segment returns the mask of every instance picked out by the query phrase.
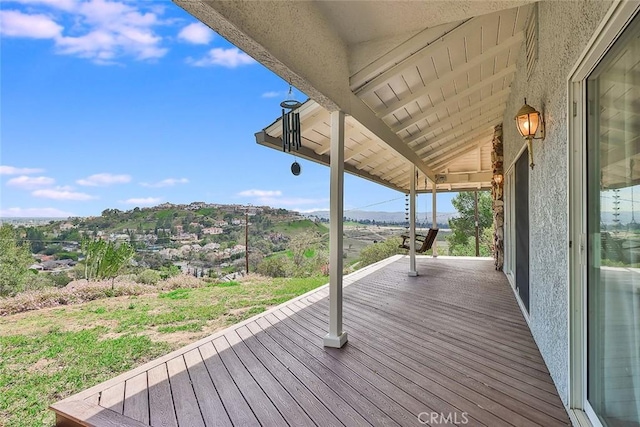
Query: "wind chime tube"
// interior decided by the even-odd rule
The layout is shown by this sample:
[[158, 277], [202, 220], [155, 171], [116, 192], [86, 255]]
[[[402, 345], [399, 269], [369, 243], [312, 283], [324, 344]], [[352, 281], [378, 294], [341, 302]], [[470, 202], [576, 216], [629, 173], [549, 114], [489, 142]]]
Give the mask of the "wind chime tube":
[[296, 151], [297, 149], [297, 144], [296, 137], [297, 131], [295, 117], [295, 112], [294, 114], [291, 110], [288, 114], [289, 116], [290, 124], [290, 128], [291, 136], [290, 134], [291, 145]]
[[299, 150], [301, 147], [301, 130], [300, 117], [299, 113], [295, 113], [294, 118], [296, 125], [296, 132], [295, 136], [296, 142], [296, 150]]
[[288, 115], [286, 114], [284, 109], [282, 109], [282, 136], [283, 148], [283, 152], [286, 152], [288, 147], [288, 138], [289, 134], [288, 129]]

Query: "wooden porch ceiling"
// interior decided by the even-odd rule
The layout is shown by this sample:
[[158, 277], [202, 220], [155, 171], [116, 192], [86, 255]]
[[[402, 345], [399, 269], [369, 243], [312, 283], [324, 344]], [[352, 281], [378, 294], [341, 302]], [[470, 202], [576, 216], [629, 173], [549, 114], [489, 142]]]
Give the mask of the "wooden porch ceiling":
[[342, 349], [323, 348], [321, 338], [327, 330], [328, 288], [322, 288], [95, 387], [53, 405], [60, 425], [133, 426], [292, 425], [347, 426], [414, 425], [434, 413], [468, 420], [468, 425], [502, 426], [571, 425], [505, 276], [494, 270], [491, 260], [474, 260], [419, 258], [418, 264], [423, 276], [407, 277], [408, 258], [398, 256], [346, 277], [344, 329], [350, 334], [349, 343]]
[[[492, 176], [491, 157], [493, 128], [502, 122], [519, 51], [523, 43], [525, 25], [533, 7], [525, 5], [423, 30], [350, 76], [350, 90], [374, 113], [378, 120], [391, 130], [439, 179], [442, 184], [439, 188], [456, 191], [490, 187]], [[409, 191], [412, 162], [358, 121], [358, 117], [350, 116], [348, 120], [345, 147], [349, 172], [405, 192]], [[325, 164], [329, 164], [329, 112], [313, 101], [307, 101], [301, 109], [303, 143], [312, 153], [302, 153], [302, 157]], [[281, 125], [279, 119], [258, 136], [257, 143], [280, 149]]]

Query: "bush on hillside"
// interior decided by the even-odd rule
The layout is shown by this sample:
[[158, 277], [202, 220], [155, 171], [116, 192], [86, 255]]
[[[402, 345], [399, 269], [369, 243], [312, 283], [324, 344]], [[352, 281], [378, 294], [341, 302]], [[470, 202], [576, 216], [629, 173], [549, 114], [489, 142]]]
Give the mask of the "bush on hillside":
[[72, 281], [72, 279], [64, 272], [61, 272], [57, 273], [53, 273], [49, 276], [53, 286], [60, 288], [65, 287], [66, 285]]
[[257, 269], [257, 273], [265, 276], [274, 277], [287, 277], [293, 268], [293, 264], [289, 258], [285, 256], [272, 256], [264, 259], [258, 264]]
[[29, 246], [25, 245], [19, 243], [17, 235], [13, 227], [7, 224], [3, 224], [0, 228], [0, 296], [11, 296], [26, 289], [27, 281], [33, 278], [29, 267], [33, 262]]
[[398, 247], [402, 242], [401, 237], [393, 237], [384, 241], [372, 244], [364, 248], [363, 249], [360, 254], [360, 267], [364, 267], [394, 255], [399, 254], [404, 254], [405, 250]]
[[144, 284], [152, 285], [156, 285], [162, 278], [161, 273], [155, 270], [150, 269], [146, 269], [136, 275], [136, 282]]

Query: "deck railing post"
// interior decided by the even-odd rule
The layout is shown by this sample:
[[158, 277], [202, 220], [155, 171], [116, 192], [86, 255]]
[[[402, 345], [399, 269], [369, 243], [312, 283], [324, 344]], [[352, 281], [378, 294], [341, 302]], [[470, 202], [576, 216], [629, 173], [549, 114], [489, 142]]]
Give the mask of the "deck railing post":
[[[432, 182], [432, 228], [438, 228], [437, 221], [437, 186], [435, 182]], [[432, 248], [432, 257], [437, 257], [437, 236], [433, 243]]]
[[410, 179], [410, 204], [409, 235], [409, 247], [410, 267], [408, 275], [414, 277], [418, 275], [416, 264], [416, 188], [416, 167], [414, 164], [410, 171], [411, 174]]
[[329, 332], [324, 338], [323, 342], [326, 347], [341, 348], [347, 341], [347, 334], [342, 329], [343, 279], [343, 206], [344, 184], [344, 142], [345, 120], [344, 111], [333, 111], [331, 115], [330, 167], [330, 261]]

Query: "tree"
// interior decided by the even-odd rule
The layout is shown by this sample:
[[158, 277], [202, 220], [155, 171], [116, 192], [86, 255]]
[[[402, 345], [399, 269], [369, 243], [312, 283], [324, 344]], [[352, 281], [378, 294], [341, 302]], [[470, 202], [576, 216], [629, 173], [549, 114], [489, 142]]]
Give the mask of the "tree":
[[82, 246], [86, 255], [85, 266], [85, 277], [90, 280], [93, 279], [112, 279], [112, 286], [113, 288], [115, 278], [124, 266], [128, 264], [136, 251], [127, 243], [122, 243], [118, 245], [114, 242], [108, 242], [101, 240], [84, 240]]
[[0, 226], [0, 296], [11, 296], [25, 289], [26, 283], [30, 274], [29, 267], [33, 261], [28, 245], [22, 245], [18, 243], [18, 238], [13, 227], [7, 224]]
[[[449, 226], [453, 233], [447, 237], [450, 255], [475, 255], [475, 197], [473, 192], [462, 192], [452, 199], [452, 204], [459, 213], [458, 217], [449, 219]], [[486, 234], [485, 231], [491, 229], [493, 225], [492, 204], [491, 195], [487, 192], [478, 192], [478, 216], [480, 240], [480, 255], [485, 256], [490, 256], [492, 252], [491, 246], [492, 240], [488, 241], [482, 238]]]
[[26, 230], [26, 240], [30, 242], [30, 245], [32, 253], [39, 253], [43, 251], [46, 247], [45, 238], [45, 234], [41, 229], [34, 227], [27, 227]]

